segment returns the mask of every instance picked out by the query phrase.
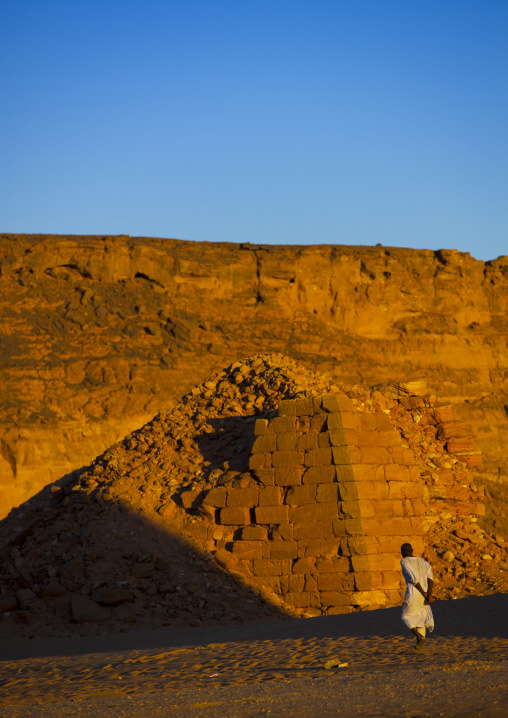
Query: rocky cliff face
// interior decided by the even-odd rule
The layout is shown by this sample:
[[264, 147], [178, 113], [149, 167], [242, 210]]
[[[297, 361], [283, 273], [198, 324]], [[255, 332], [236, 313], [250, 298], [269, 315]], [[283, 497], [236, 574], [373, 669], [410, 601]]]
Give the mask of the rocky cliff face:
[[111, 444], [173, 404], [176, 398], [227, 362], [259, 352], [280, 351], [330, 375], [335, 381], [372, 386], [398, 381], [425, 380], [439, 403], [455, 404], [455, 417], [469, 426], [484, 457], [483, 479], [497, 492], [507, 474], [506, 449], [508, 442], [508, 256], [485, 263], [458, 252], [346, 246], [277, 247], [262, 245], [196, 243], [146, 238], [0, 235], [1, 395], [0, 404], [0, 504], [2, 516], [50, 481], [89, 462]]

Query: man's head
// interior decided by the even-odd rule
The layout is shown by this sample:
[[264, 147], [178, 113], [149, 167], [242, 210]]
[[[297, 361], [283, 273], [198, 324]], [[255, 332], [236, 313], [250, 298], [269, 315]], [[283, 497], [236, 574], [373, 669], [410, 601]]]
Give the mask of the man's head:
[[401, 545], [401, 553], [403, 557], [413, 556], [413, 549], [410, 543], [405, 543]]

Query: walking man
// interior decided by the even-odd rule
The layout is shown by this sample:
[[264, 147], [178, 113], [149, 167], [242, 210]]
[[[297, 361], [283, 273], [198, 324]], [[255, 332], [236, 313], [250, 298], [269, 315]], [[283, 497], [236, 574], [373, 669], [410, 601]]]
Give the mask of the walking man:
[[421, 558], [413, 556], [413, 547], [408, 543], [404, 543], [401, 547], [401, 565], [402, 573], [406, 583], [406, 589], [402, 609], [402, 621], [412, 632], [416, 637], [416, 643], [413, 648], [416, 653], [421, 651], [426, 639], [426, 631], [432, 632], [434, 625], [433, 615], [430, 605], [433, 601], [432, 595], [433, 587], [433, 576], [432, 569], [429, 563]]

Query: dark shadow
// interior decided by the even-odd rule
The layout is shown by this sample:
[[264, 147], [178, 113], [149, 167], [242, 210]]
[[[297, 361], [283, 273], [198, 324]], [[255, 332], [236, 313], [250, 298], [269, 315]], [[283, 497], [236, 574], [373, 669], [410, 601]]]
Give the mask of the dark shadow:
[[[46, 487], [23, 505], [13, 510], [0, 525], [0, 600], [18, 596], [18, 607], [0, 617], [0, 659], [37, 655], [54, 655], [60, 651], [59, 643], [68, 643], [65, 652], [81, 653], [87, 651], [101, 633], [109, 636], [96, 651], [111, 651], [111, 640], [128, 640], [132, 648], [139, 647], [139, 632], [168, 637], [188, 632], [190, 627], [196, 627], [196, 638], [209, 628], [229, 626], [233, 633], [245, 624], [289, 619], [286, 613], [243, 584], [241, 580], [219, 567], [210, 555], [189, 543], [176, 531], [113, 500], [100, 502], [83, 491], [72, 491], [82, 471], [77, 471]], [[92, 620], [81, 623], [73, 620], [71, 600], [80, 596], [91, 598], [111, 615], [107, 620]], [[99, 589], [123, 590], [118, 607], [106, 602]], [[48, 586], [57, 584], [63, 592], [58, 596], [48, 596]]]
[[207, 422], [215, 430], [211, 433], [203, 433], [193, 437], [204, 459], [209, 464], [204, 473], [204, 478], [208, 481], [213, 480], [212, 473], [218, 469], [223, 470], [225, 462], [229, 470], [240, 474], [249, 472], [249, 459], [251, 455], [253, 444], [255, 440], [254, 429], [256, 419], [263, 418], [271, 418], [277, 414], [274, 410], [254, 416], [235, 416], [220, 418], [207, 418]]

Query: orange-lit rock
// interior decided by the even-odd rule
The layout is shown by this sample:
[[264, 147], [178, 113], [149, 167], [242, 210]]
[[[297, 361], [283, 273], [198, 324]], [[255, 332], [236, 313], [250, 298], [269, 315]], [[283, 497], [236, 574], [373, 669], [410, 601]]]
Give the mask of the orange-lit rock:
[[501, 257], [485, 264], [457, 251], [335, 246], [276, 247], [266, 245], [196, 243], [146, 238], [0, 235], [0, 314], [2, 320], [0, 426], [0, 503], [2, 514], [50, 481], [90, 461], [109, 446], [168, 406], [230, 358], [242, 358], [259, 351], [279, 351], [305, 361], [307, 367], [327, 372], [335, 381], [366, 386], [395, 383], [399, 398], [405, 397], [418, 424], [422, 381], [441, 403], [455, 405], [455, 420], [470, 426], [484, 457], [484, 475], [493, 479], [506, 477], [507, 418], [508, 258]]

